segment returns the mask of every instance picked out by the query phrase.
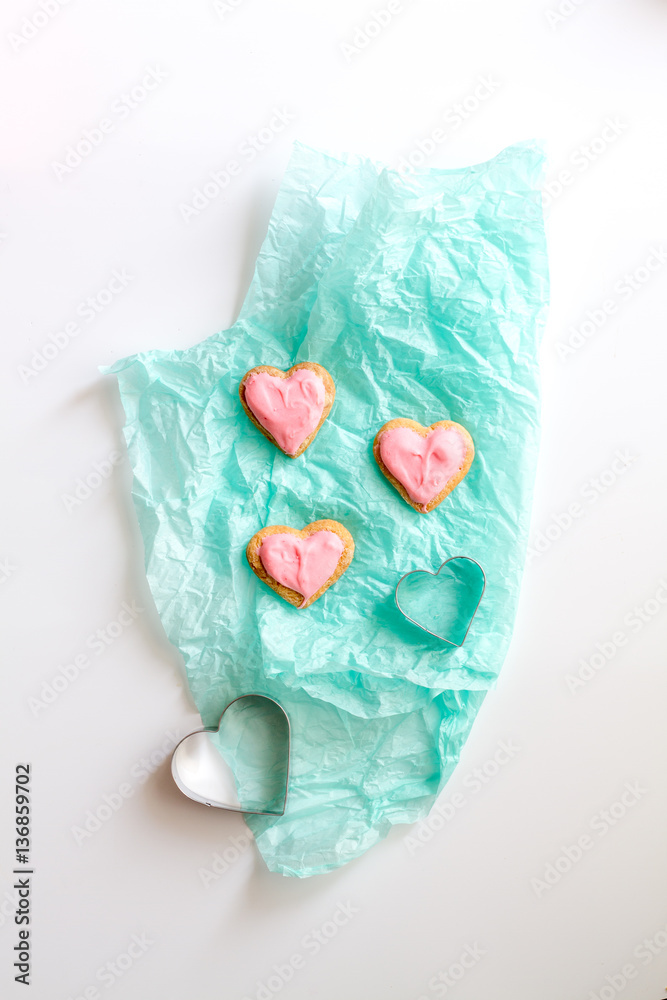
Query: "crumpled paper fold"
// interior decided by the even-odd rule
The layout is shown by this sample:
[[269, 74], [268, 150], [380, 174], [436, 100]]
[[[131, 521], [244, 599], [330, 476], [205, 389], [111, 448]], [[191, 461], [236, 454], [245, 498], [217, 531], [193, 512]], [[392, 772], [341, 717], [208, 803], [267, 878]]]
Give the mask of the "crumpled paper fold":
[[[133, 496], [144, 542], [148, 580], [167, 635], [183, 654], [190, 688], [205, 725], [216, 725], [227, 703], [244, 693], [266, 694], [281, 703], [291, 720], [292, 750], [288, 807], [283, 817], [247, 817], [269, 869], [303, 877], [337, 868], [375, 844], [395, 823], [410, 823], [426, 815], [453, 769], [486, 692], [497, 679], [511, 636], [525, 554], [539, 437], [538, 348], [549, 293], [540, 187], [544, 155], [536, 143], [510, 146], [489, 162], [454, 170], [426, 169], [404, 176], [360, 157], [335, 158], [297, 143], [279, 193], [246, 302], [234, 326], [189, 349], [135, 354], [106, 370], [116, 374], [127, 418], [126, 438], [134, 474]], [[405, 503], [381, 473], [372, 456], [372, 440], [382, 423], [401, 415], [425, 424], [450, 418], [469, 429], [477, 452], [468, 476], [434, 512], [421, 516]], [[342, 521], [355, 538], [355, 558], [344, 576], [306, 611], [298, 612], [258, 580], [247, 564], [244, 547], [258, 528], [277, 522], [299, 527], [323, 517]], [[305, 359], [325, 365], [337, 384], [336, 402], [312, 446], [297, 461], [284, 456], [250, 423], [239, 404], [238, 385], [246, 370], [263, 363], [284, 369]], [[463, 647], [448, 647], [402, 618], [393, 601], [396, 582], [409, 569], [436, 569], [454, 554], [478, 560], [486, 573], [486, 591]]]

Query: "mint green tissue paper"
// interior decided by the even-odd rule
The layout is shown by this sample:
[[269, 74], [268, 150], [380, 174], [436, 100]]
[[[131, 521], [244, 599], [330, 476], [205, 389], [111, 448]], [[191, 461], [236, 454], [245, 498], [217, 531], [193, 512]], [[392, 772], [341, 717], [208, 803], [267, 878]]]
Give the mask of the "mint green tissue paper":
[[[539, 436], [538, 347], [549, 293], [540, 185], [544, 157], [538, 145], [522, 142], [483, 164], [455, 170], [423, 169], [405, 177], [361, 158], [338, 159], [297, 144], [281, 187], [246, 301], [236, 325], [185, 351], [151, 351], [125, 359], [107, 370], [116, 374], [127, 418], [126, 438], [134, 473], [133, 497], [145, 545], [146, 573], [167, 635], [184, 657], [190, 688], [205, 725], [215, 726], [227, 703], [244, 693], [266, 694], [281, 704], [291, 720], [292, 750], [288, 805], [284, 817], [247, 817], [269, 869], [302, 877], [330, 870], [361, 854], [396, 825], [424, 817], [452, 771], [486, 691], [494, 684], [510, 642], [525, 554]], [[435, 511], [421, 516], [403, 501], [377, 467], [372, 454], [373, 438], [382, 424], [399, 415], [427, 424], [449, 418], [467, 427], [477, 452], [468, 476]], [[250, 571], [244, 552], [250, 536], [267, 524], [303, 525], [325, 517], [341, 521], [355, 538], [355, 558], [346, 573], [310, 608], [297, 612]], [[245, 371], [262, 363], [285, 369], [305, 359], [323, 364], [336, 381], [336, 402], [312, 446], [296, 461], [283, 455], [246, 419], [237, 390]], [[448, 647], [401, 617], [393, 591], [401, 575], [416, 568], [436, 571], [445, 558], [465, 554], [483, 566], [487, 587], [463, 647]]]

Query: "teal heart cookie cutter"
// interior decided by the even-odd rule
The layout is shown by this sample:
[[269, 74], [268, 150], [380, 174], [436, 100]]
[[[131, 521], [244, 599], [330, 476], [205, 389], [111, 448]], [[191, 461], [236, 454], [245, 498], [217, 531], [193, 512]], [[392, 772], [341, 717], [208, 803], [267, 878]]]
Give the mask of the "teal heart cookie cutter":
[[[182, 793], [192, 800], [208, 806], [248, 814], [281, 816], [285, 814], [289, 785], [291, 750], [291, 730], [289, 718], [283, 707], [274, 699], [266, 695], [251, 693], [234, 698], [223, 710], [217, 726], [199, 729], [185, 736], [177, 745], [172, 754], [171, 769], [174, 782]], [[284, 769], [277, 769], [277, 777], [281, 782], [279, 791], [274, 793], [277, 808], [255, 808], [259, 803], [241, 802], [236, 785], [235, 775], [222, 753], [216, 746], [212, 737], [219, 734], [226, 714], [233, 706], [251, 699], [267, 703], [278, 710], [280, 722], [284, 727]], [[252, 770], [248, 770], [242, 758], [236, 762], [238, 771], [246, 767], [246, 774], [252, 778]], [[259, 746], [269, 744], [263, 733]], [[269, 764], [269, 771], [276, 771], [275, 765]], [[243, 727], [240, 732], [240, 740], [244, 735]]]
[[[408, 571], [397, 582], [394, 593], [396, 606], [401, 614], [415, 626], [453, 647], [460, 648], [466, 639], [484, 593], [486, 585], [486, 576], [482, 567], [477, 561], [467, 556], [454, 556], [445, 560], [435, 573], [429, 570], [419, 569]], [[437, 592], [438, 585], [448, 599], [439, 604], [433, 602], [432, 594]], [[455, 632], [458, 627], [457, 641], [444, 634], [447, 625]], [[454, 570], [437, 582], [441, 573], [448, 565]], [[442, 585], [449, 580], [450, 594], [446, 593]], [[426, 608], [422, 602], [426, 594]], [[398, 597], [402, 594], [403, 605]]]

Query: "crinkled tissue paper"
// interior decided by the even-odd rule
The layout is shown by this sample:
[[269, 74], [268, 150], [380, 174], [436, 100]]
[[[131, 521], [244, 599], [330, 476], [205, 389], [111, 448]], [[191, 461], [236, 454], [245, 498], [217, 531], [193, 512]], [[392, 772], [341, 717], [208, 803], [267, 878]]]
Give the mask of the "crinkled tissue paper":
[[[241, 694], [265, 694], [284, 706], [292, 735], [288, 805], [284, 816], [246, 816], [268, 869], [300, 878], [329, 871], [357, 857], [386, 835], [393, 824], [409, 824], [425, 817], [453, 770], [486, 693], [496, 680], [510, 641], [527, 544], [530, 505], [539, 441], [539, 378], [537, 354], [548, 300], [548, 271], [540, 188], [544, 157], [539, 143], [513, 144], [487, 162], [459, 169], [423, 169], [404, 175], [361, 157], [338, 158], [295, 143], [241, 314], [234, 326], [188, 349], [137, 353], [103, 370], [116, 374], [127, 419], [125, 434], [134, 476], [133, 497], [144, 542], [147, 579], [168, 638], [182, 653], [190, 689], [205, 726], [216, 726], [226, 706]], [[469, 429], [477, 452], [468, 476], [434, 512], [419, 515], [394, 491], [372, 458], [372, 440], [383, 423], [400, 415], [428, 424], [449, 418]], [[303, 525], [328, 517], [344, 523], [355, 539], [355, 557], [345, 575], [306, 611], [298, 611], [262, 583], [248, 567], [244, 548], [253, 534], [267, 524]], [[284, 370], [301, 361], [319, 362], [332, 374], [338, 391], [332, 411], [311, 447], [298, 459], [287, 458], [253, 426], [242, 410], [237, 387], [246, 370], [265, 363]], [[480, 563], [486, 575], [486, 590], [464, 645], [450, 647], [404, 619], [395, 606], [394, 589], [400, 577], [412, 569], [436, 570], [448, 557], [464, 554]]]

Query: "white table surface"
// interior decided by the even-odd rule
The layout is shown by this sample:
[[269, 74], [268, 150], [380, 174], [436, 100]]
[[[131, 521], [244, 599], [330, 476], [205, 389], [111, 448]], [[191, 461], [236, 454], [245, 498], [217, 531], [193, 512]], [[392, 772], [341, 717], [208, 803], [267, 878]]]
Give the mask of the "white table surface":
[[[667, 985], [666, 724], [667, 556], [664, 513], [667, 227], [665, 111], [667, 6], [662, 0], [393, 0], [391, 18], [362, 49], [359, 31], [386, 3], [244, 0], [131, 2], [6, 0], [0, 12], [2, 188], [0, 207], [3, 480], [0, 544], [3, 665], [0, 855], [0, 979], [3, 997], [194, 1000], [435, 998], [514, 1000], [661, 1000]], [[553, 301], [543, 347], [543, 438], [534, 503], [532, 544], [512, 646], [496, 690], [489, 695], [441, 803], [443, 811], [411, 854], [404, 826], [355, 862], [330, 875], [300, 881], [270, 874], [243, 835], [243, 820], [191, 804], [173, 786], [163, 752], [199, 722], [175, 651], [165, 640], [145, 585], [116, 385], [96, 367], [140, 350], [188, 346], [231, 324], [241, 305], [294, 137], [327, 149], [358, 151], [396, 165], [439, 127], [448, 131], [427, 162], [453, 167], [486, 159], [508, 143], [536, 136], [547, 140], [551, 191], [548, 219]], [[32, 986], [14, 983], [14, 767], [31, 761], [33, 776]], [[291, 121], [198, 216], [185, 220], [179, 206], [273, 117], [276, 107]], [[147, 609], [102, 647], [47, 706], [31, 701], [132, 601]], [[66, 171], [53, 167], [102, 118], [110, 122], [89, 155]], [[38, 373], [24, 374], [49, 339], [75, 321], [78, 333]], [[79, 505], [64, 500], [98, 463], [107, 474]], [[117, 806], [90, 837], [76, 832], [106, 797]], [[150, 72], [145, 99], [128, 108], [121, 101]], [[81, 304], [90, 296], [104, 307], [90, 319]], [[104, 300], [114, 270], [126, 276]]]

